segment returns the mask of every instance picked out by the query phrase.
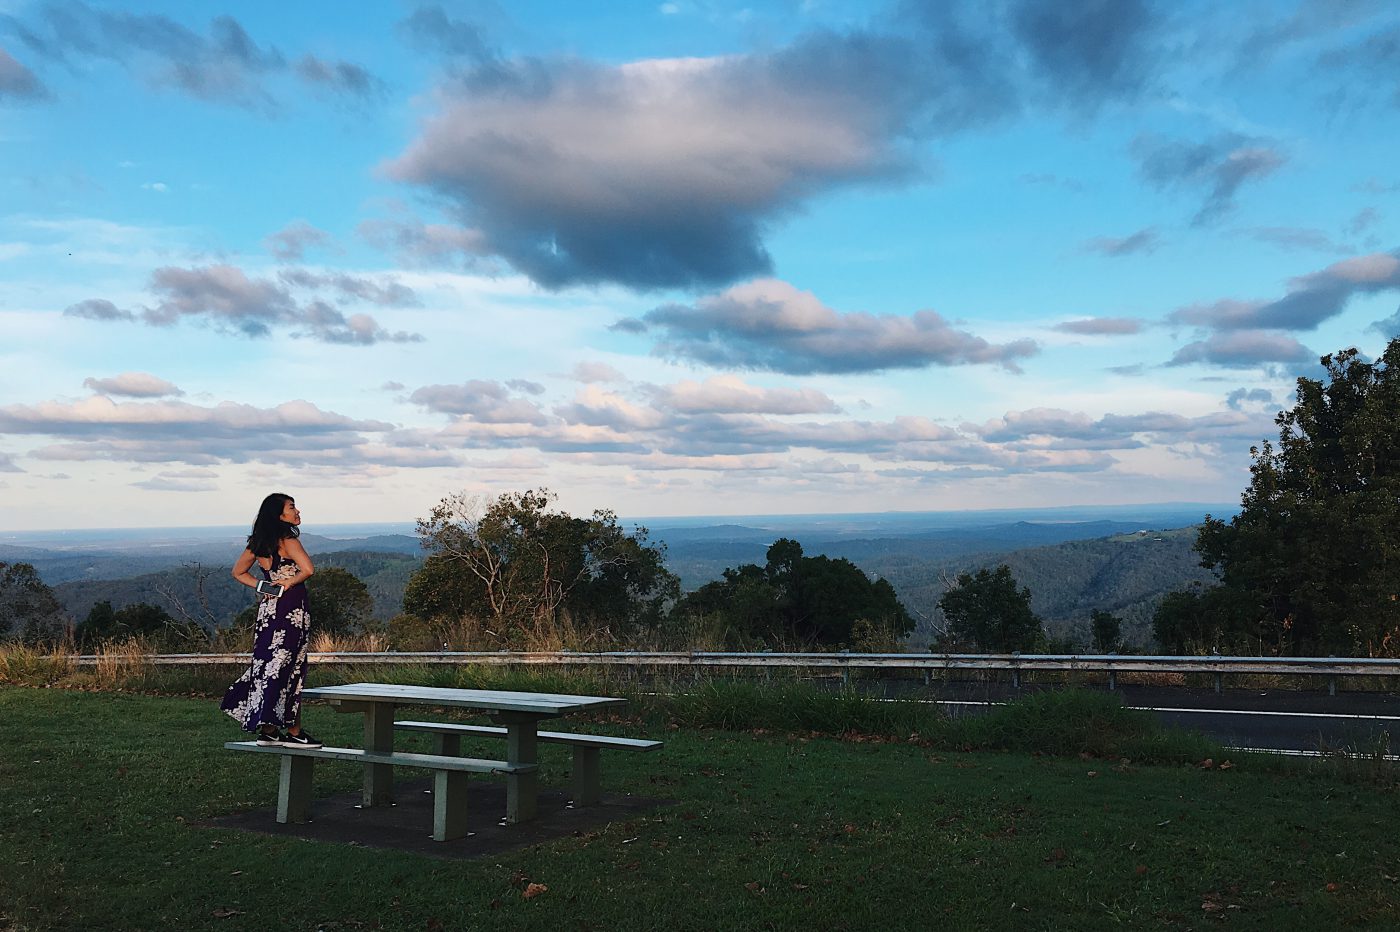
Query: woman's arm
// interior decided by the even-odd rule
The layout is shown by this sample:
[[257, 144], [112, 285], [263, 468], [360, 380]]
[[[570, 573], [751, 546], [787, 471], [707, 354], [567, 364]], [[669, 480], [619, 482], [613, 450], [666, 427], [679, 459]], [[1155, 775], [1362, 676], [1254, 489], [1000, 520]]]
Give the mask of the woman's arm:
[[288, 588], [302, 582], [314, 575], [314, 566], [309, 556], [301, 543], [295, 538], [288, 537], [282, 540], [280, 546], [281, 553], [284, 557], [293, 561], [298, 566], [298, 571], [294, 576], [279, 581]]
[[247, 587], [256, 588], [257, 579], [250, 574], [256, 558], [250, 549], [245, 549], [235, 562], [232, 571], [232, 577]]

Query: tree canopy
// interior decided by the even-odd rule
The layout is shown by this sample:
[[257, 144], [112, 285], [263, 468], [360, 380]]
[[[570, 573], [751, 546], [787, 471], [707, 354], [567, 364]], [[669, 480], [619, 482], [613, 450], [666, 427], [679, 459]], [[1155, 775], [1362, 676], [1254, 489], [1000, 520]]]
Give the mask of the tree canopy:
[[315, 574], [307, 583], [309, 603], [315, 629], [336, 635], [360, 633], [372, 616], [374, 606], [372, 597], [365, 583], [348, 570], [337, 566], [325, 566], [318, 569]]
[[33, 565], [26, 563], [12, 563], [0, 562], [0, 637], [13, 637], [32, 644], [51, 643], [62, 638], [67, 631], [68, 621], [58, 600], [50, 587], [43, 582]]
[[428, 617], [473, 614], [502, 623], [555, 620], [564, 613], [590, 627], [611, 629], [614, 635], [659, 624], [666, 606], [679, 593], [676, 578], [664, 566], [664, 545], [649, 542], [645, 527], [626, 533], [611, 510], [599, 510], [583, 519], [552, 508], [557, 496], [545, 489], [503, 494], [489, 500], [460, 494], [445, 497], [417, 527], [423, 547], [431, 554], [406, 587], [404, 610]]
[[979, 649], [994, 652], [1024, 651], [1033, 648], [1043, 633], [1041, 619], [1031, 610], [1031, 591], [1023, 587], [1019, 589], [1008, 565], [1002, 563], [995, 570], [981, 569], [974, 574], [962, 573], [958, 577], [955, 585], [942, 595], [938, 604], [948, 621], [948, 639], [955, 643], [971, 645]]
[[844, 558], [806, 557], [799, 542], [785, 538], [775, 541], [766, 552], [766, 565], [746, 564], [724, 570], [722, 579], [705, 584], [678, 602], [672, 614], [679, 619], [707, 616], [719, 618], [738, 641], [755, 640], [772, 644], [812, 644], [836, 646], [851, 645], [860, 622], [862, 630], [881, 630], [897, 638], [913, 631], [914, 623], [886, 579], [872, 581], [859, 567]]
[[1287, 654], [1400, 655], [1400, 435], [1400, 338], [1395, 338], [1376, 362], [1366, 362], [1354, 348], [1321, 358], [1326, 379], [1298, 378], [1296, 406], [1278, 414], [1279, 442], [1251, 448], [1251, 482], [1242, 496], [1242, 511], [1228, 522], [1208, 516], [1195, 543], [1204, 565], [1219, 572], [1222, 596], [1200, 595], [1231, 607], [1227, 614], [1214, 613], [1220, 649]]

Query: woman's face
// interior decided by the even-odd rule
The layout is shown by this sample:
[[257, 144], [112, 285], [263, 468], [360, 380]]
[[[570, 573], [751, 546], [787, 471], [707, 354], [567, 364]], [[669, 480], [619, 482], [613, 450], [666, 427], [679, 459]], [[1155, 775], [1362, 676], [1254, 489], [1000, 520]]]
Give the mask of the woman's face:
[[283, 510], [281, 514], [281, 520], [294, 526], [299, 526], [301, 522], [301, 515], [295, 504], [294, 500], [288, 499], [284, 504]]

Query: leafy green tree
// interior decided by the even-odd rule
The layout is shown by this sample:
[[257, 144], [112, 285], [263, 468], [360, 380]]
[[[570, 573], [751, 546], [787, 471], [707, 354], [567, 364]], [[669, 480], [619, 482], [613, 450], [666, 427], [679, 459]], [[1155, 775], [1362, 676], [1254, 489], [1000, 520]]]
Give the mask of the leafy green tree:
[[180, 642], [184, 633], [184, 626], [177, 626], [176, 619], [163, 608], [149, 603], [133, 603], [115, 611], [110, 601], [103, 601], [95, 604], [86, 617], [77, 627], [75, 634], [80, 646], [89, 647], [104, 641], [137, 637], [152, 639], [164, 643]]
[[[613, 511], [599, 510], [583, 519], [550, 508], [557, 496], [545, 489], [503, 494], [491, 500], [458, 494], [443, 499], [417, 527], [423, 545], [432, 556], [409, 586], [414, 596], [426, 596], [433, 612], [461, 607], [502, 623], [557, 619], [562, 612], [596, 629], [607, 628], [618, 634], [659, 624], [666, 605], [678, 595], [677, 579], [664, 566], [664, 546], [648, 541], [645, 527], [626, 534]], [[406, 591], [405, 611], [427, 614]], [[454, 573], [466, 578], [452, 585], [447, 580]]]
[[88, 647], [104, 640], [112, 638], [117, 627], [116, 614], [111, 602], [107, 599], [94, 604], [85, 619], [76, 626], [75, 634], [78, 644], [83, 647]]
[[1106, 611], [1095, 609], [1091, 614], [1090, 621], [1093, 649], [1100, 653], [1111, 653], [1120, 649], [1122, 622], [1119, 617]]
[[45, 584], [31, 563], [0, 563], [0, 637], [14, 637], [30, 644], [52, 644], [62, 639], [67, 632], [69, 623], [60, 603], [50, 587]]
[[1167, 594], [1158, 605], [1153, 616], [1153, 632], [1158, 643], [1164, 650], [1179, 655], [1257, 652], [1261, 645], [1251, 640], [1258, 632], [1251, 622], [1250, 597], [1245, 593], [1222, 586], [1195, 587]]
[[722, 618], [736, 642], [749, 642], [847, 645], [856, 640], [856, 626], [862, 622], [859, 637], [868, 640], [878, 631], [883, 638], [897, 638], [910, 632], [915, 625], [887, 580], [871, 581], [859, 567], [847, 560], [804, 556], [800, 543], [786, 538], [777, 540], [767, 551], [765, 565], [745, 564], [724, 570], [722, 579], [705, 584], [679, 602], [671, 614], [678, 619], [709, 616]]
[[1009, 566], [1002, 564], [994, 570], [980, 569], [975, 574], [963, 573], [959, 575], [955, 585], [944, 593], [938, 604], [949, 622], [948, 635], [953, 642], [971, 644], [980, 649], [995, 652], [1023, 651], [1031, 648], [1043, 634], [1041, 621], [1030, 608], [1030, 589], [1017, 587]]
[[1279, 442], [1251, 448], [1251, 483], [1242, 496], [1242, 511], [1228, 522], [1207, 516], [1195, 543], [1204, 566], [1217, 570], [1231, 606], [1243, 614], [1224, 627], [1227, 650], [1250, 645], [1278, 654], [1400, 655], [1400, 338], [1395, 338], [1375, 363], [1364, 362], [1354, 348], [1321, 358], [1327, 379], [1298, 378], [1296, 406], [1278, 414]]
[[409, 579], [404, 590], [402, 606], [404, 612], [425, 619], [455, 619], [473, 614], [482, 614], [486, 599], [485, 590], [481, 580], [474, 574], [463, 570], [459, 562], [444, 554], [432, 554], [425, 559], [422, 565]]
[[336, 566], [319, 568], [307, 584], [309, 602], [314, 628], [335, 635], [359, 634], [373, 615], [373, 600], [365, 583], [346, 569]]

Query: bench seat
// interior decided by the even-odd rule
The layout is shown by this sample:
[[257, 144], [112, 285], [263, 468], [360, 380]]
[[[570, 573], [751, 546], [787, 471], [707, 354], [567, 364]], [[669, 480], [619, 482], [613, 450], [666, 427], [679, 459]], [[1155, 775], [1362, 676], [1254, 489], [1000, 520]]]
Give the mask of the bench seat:
[[[539, 731], [535, 734], [538, 742], [562, 744], [573, 747], [573, 796], [575, 806], [596, 805], [601, 800], [600, 753], [601, 749], [611, 749], [647, 752], [661, 748], [661, 741], [574, 733]], [[393, 727], [398, 730], [430, 733], [435, 736], [436, 751], [440, 755], [457, 755], [460, 750], [460, 738], [464, 736], [487, 737], [506, 737], [508, 732], [506, 727], [418, 721], [396, 721]]]
[[280, 755], [282, 760], [276, 821], [283, 824], [309, 821], [313, 761], [317, 758], [428, 769], [434, 771], [434, 840], [446, 841], [466, 835], [466, 778], [469, 773], [519, 774], [533, 772], [537, 764], [513, 764], [503, 761], [468, 758], [452, 755], [431, 755], [400, 752], [379, 752], [356, 748], [323, 747], [319, 748], [303, 748], [259, 745], [254, 741], [226, 742], [225, 748], [230, 750]]

